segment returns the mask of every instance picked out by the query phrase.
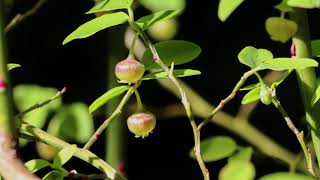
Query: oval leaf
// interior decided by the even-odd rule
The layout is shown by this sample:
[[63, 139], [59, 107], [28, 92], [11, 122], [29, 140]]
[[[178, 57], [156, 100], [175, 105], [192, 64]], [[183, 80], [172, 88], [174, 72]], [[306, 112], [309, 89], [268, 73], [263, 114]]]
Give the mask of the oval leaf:
[[[164, 63], [168, 66], [170, 66], [174, 61], [174, 65], [178, 65], [186, 63], [191, 61], [198, 57], [201, 52], [201, 48], [197, 45], [191, 42], [179, 40], [168, 40], [170, 41], [165, 41], [155, 44], [155, 47], [160, 57]], [[148, 48], [144, 53], [142, 60], [142, 62], [145, 66], [146, 70], [155, 69], [160, 68], [160, 66], [155, 63], [151, 52]]]
[[94, 34], [99, 31], [109, 27], [125, 23], [128, 19], [128, 15], [126, 13], [122, 12], [115, 12], [117, 13], [107, 14], [103, 15], [87, 22], [84, 24], [80, 26], [73, 32], [68, 36], [67, 36], [63, 42], [63, 45], [75, 39], [79, 39], [88, 37]]
[[164, 10], [181, 10], [185, 8], [186, 4], [186, 0], [139, 0], [140, 4], [149, 10], [153, 12], [156, 12]]
[[245, 161], [250, 161], [253, 151], [254, 150], [250, 147], [244, 147], [246, 148], [242, 148], [236, 153], [228, 159], [228, 162], [233, 161], [240, 161], [238, 160]]
[[278, 41], [284, 43], [288, 41], [297, 31], [298, 27], [296, 23], [294, 21], [278, 17], [269, 17], [266, 21], [265, 26], [266, 30], [270, 37], [273, 41]]
[[320, 39], [316, 40], [311, 41], [312, 52], [312, 56], [315, 57], [320, 57]]
[[[233, 139], [229, 137], [225, 136], [216, 136], [214, 137], [213, 137], [202, 140], [200, 145], [201, 153], [202, 157], [205, 162], [210, 162], [220, 160], [224, 158], [228, 157], [234, 153], [237, 147], [237, 145]], [[191, 157], [195, 158], [194, 152], [195, 151], [191, 150]]]
[[244, 0], [220, 0], [218, 8], [218, 16], [221, 21], [225, 21], [232, 13]]
[[279, 71], [290, 69], [303, 69], [309, 67], [316, 67], [318, 66], [318, 62], [312, 59], [306, 58], [274, 58], [274, 59], [267, 61], [263, 62], [260, 67], [262, 68], [260, 69], [267, 69]]
[[59, 168], [72, 158], [72, 156], [73, 156], [76, 149], [76, 146], [75, 145], [71, 145], [67, 147], [58, 152], [58, 153], [54, 159], [53, 164], [53, 168], [59, 169]]
[[45, 160], [41, 159], [34, 159], [29, 161], [24, 164], [28, 170], [32, 173], [34, 173], [43, 168], [51, 166], [51, 163]]
[[[173, 71], [174, 76], [177, 77], [183, 77], [196, 75], [200, 75], [201, 73], [201, 72], [197, 70], [187, 69], [177, 69]], [[168, 76], [166, 72], [153, 72], [155, 73], [151, 73], [143, 77], [142, 80], [148, 80], [164, 78], [168, 78]]]
[[248, 161], [243, 161], [239, 160], [241, 161], [232, 161], [228, 162], [226, 166], [223, 167], [219, 174], [219, 180], [253, 180], [255, 176], [255, 169], [252, 163]]
[[258, 179], [261, 180], [315, 180], [315, 178], [313, 178], [313, 177], [301, 174], [297, 174], [285, 172], [276, 172], [278, 173], [269, 174], [264, 176]]
[[145, 30], [152, 26], [154, 24], [171, 18], [176, 16], [181, 12], [178, 10], [165, 10], [163, 11], [157, 12], [153, 14], [145, 16], [136, 21], [136, 24], [140, 26], [142, 30]]
[[101, 96], [94, 101], [89, 107], [89, 112], [91, 113], [95, 111], [97, 109], [102, 106], [106, 103], [113, 98], [114, 98], [120, 95], [126, 91], [131, 87], [129, 86], [118, 86], [120, 87], [116, 87], [112, 89], [111, 89]]
[[54, 170], [50, 172], [43, 177], [42, 180], [62, 180], [64, 179], [64, 175], [62, 174], [63, 173], [57, 170]]
[[242, 104], [246, 104], [254, 102], [260, 99], [260, 94], [261, 86], [259, 86], [249, 91], [243, 98], [241, 102]]
[[8, 65], [7, 63], [7, 70], [9, 71], [15, 68], [20, 67], [21, 67], [21, 65], [13, 63], [9, 63]]
[[273, 56], [271, 52], [265, 49], [258, 49], [254, 47], [250, 46], [248, 46], [243, 49], [242, 49], [238, 55], [238, 60], [239, 58], [240, 62], [252, 68], [255, 68], [259, 66], [262, 62], [270, 60], [274, 57]]
[[287, 3], [290, 6], [294, 7], [307, 8], [311, 9], [312, 8], [320, 8], [320, 0], [288, 0]]
[[130, 8], [131, 4], [132, 4], [132, 0], [103, 0], [92, 8], [87, 12], [85, 13], [87, 14], [101, 12], [114, 10], [121, 9], [125, 9]]

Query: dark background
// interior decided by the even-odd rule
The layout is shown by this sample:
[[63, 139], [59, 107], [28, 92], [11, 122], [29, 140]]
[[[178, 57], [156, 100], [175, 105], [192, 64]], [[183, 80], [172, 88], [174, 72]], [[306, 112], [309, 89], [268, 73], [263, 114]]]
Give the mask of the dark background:
[[[74, 41], [64, 46], [61, 45], [64, 38], [78, 26], [93, 18], [93, 16], [83, 14], [94, 4], [89, 0], [49, 0], [35, 15], [25, 21], [12, 31], [7, 34], [8, 40], [10, 61], [21, 64], [22, 68], [11, 73], [13, 84], [32, 83], [59, 88], [67, 86], [68, 90], [64, 97], [64, 102], [69, 103], [76, 101], [82, 101], [89, 104], [106, 90], [106, 62], [105, 58], [108, 54], [107, 37], [108, 29], [86, 39]], [[184, 66], [202, 71], [201, 76], [187, 78], [186, 81], [209, 102], [216, 104], [230, 92], [242, 74], [248, 69], [237, 61], [237, 55], [241, 49], [248, 45], [271, 50], [276, 57], [289, 56], [290, 42], [283, 44], [271, 41], [264, 28], [264, 21], [271, 16], [279, 16], [279, 12], [272, 7], [279, 1], [266, 1], [247, 0], [223, 23], [218, 20], [217, 13], [218, 1], [206, 0], [204, 1], [188, 1], [185, 11], [179, 18], [180, 24], [180, 30], [175, 39], [181, 39], [197, 43], [202, 49], [201, 55], [194, 61]], [[128, 162], [126, 166], [129, 179], [201, 179], [201, 173], [196, 162], [188, 157], [188, 153], [193, 144], [193, 137], [190, 125], [186, 118], [159, 120], [155, 132], [146, 139], [137, 139], [128, 133]], [[278, 112], [272, 107], [259, 105], [249, 120], [262, 131], [270, 136], [283, 145], [295, 152], [299, 151], [299, 146], [293, 134], [288, 129]], [[279, 98], [299, 128], [305, 127], [301, 119], [303, 112], [295, 77], [294, 73], [279, 88], [277, 92]], [[144, 103], [160, 107], [179, 102], [177, 98], [163, 90], [156, 82], [146, 82], [141, 88]], [[257, 177], [274, 171], [287, 170], [285, 166], [277, 161], [265, 156], [256, 150], [253, 160], [257, 170]], [[214, 135], [229, 135], [234, 137], [240, 145], [247, 146], [248, 144], [233, 134], [217, 126], [210, 124], [203, 131], [203, 138]], [[25, 12], [37, 1], [31, 0], [19, 0], [9, 13], [8, 20], [19, 12]], [[66, 167], [79, 169], [86, 173], [97, 171], [79, 160], [75, 160]], [[223, 160], [207, 164], [212, 176], [216, 179], [218, 171], [227, 162]], [[234, 100], [223, 109], [232, 114], [237, 112], [243, 93]], [[314, 32], [320, 32], [315, 20], [320, 16], [316, 12], [310, 11], [310, 24]], [[22, 151], [23, 158], [27, 160], [36, 157], [32, 149], [32, 145]], [[92, 150], [103, 158], [103, 142], [99, 142]], [[146, 10], [141, 7], [137, 9], [136, 17], [147, 14]], [[316, 33], [311, 36], [317, 39]], [[105, 117], [98, 117], [102, 121]]]

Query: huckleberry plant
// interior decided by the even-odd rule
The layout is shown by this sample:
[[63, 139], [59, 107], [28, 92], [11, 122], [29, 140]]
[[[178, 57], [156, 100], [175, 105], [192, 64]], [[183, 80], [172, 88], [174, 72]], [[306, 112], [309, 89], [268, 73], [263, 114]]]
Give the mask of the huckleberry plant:
[[[64, 39], [63, 45], [74, 40], [88, 37], [106, 28], [127, 23], [134, 32], [130, 42], [128, 55], [126, 59], [120, 58], [114, 67], [114, 73], [120, 84], [110, 89], [96, 100], [88, 107], [80, 102], [69, 105], [62, 104], [61, 97], [67, 88], [58, 91], [54, 89], [28, 85], [21, 85], [14, 88], [14, 99], [20, 112], [15, 117], [17, 125], [10, 121], [12, 117], [10, 107], [7, 72], [19, 66], [18, 64], [7, 64], [5, 54], [4, 41], [0, 47], [0, 62], [2, 69], [0, 73], [0, 101], [1, 105], [0, 132], [0, 158], [5, 160], [0, 162], [0, 175], [7, 179], [15, 179], [19, 177], [25, 179], [37, 179], [26, 170], [34, 173], [48, 166], [52, 170], [42, 179], [63, 179], [67, 177], [94, 179], [126, 179], [123, 174], [88, 150], [99, 138], [102, 132], [114, 121], [119, 121], [122, 113], [131, 96], [135, 95], [137, 106], [135, 112], [126, 117], [128, 130], [136, 137], [146, 138], [156, 127], [156, 114], [147, 111], [143, 104], [138, 89], [143, 82], [149, 80], [157, 80], [160, 84], [174, 93], [180, 98], [186, 115], [191, 125], [194, 139], [194, 146], [190, 152], [190, 156], [196, 159], [205, 180], [211, 179], [205, 163], [228, 158], [227, 164], [221, 169], [218, 178], [222, 180], [251, 180], [255, 178], [255, 168], [251, 160], [254, 148], [240, 146], [231, 137], [223, 136], [215, 136], [204, 139], [200, 138], [202, 128], [209, 122], [215, 123], [237, 134], [259, 149], [263, 153], [287, 163], [292, 171], [296, 169], [307, 170], [308, 174], [278, 172], [262, 176], [259, 180], [285, 179], [309, 180], [319, 178], [320, 157], [319, 118], [318, 100], [320, 99], [320, 86], [318, 86], [314, 68], [318, 66], [318, 62], [310, 58], [320, 55], [320, 40], [310, 42], [309, 38], [306, 9], [315, 8], [320, 8], [320, 0], [282, 0], [275, 8], [280, 12], [280, 17], [271, 17], [266, 20], [265, 27], [267, 32], [272, 40], [284, 43], [292, 39], [291, 57], [276, 57], [267, 49], [246, 46], [239, 52], [238, 57], [239, 62], [248, 67], [248, 71], [244, 73], [226, 98], [222, 99], [217, 107], [211, 107], [189, 87], [178, 78], [187, 76], [200, 75], [201, 71], [190, 69], [179, 69], [179, 65], [189, 62], [197, 58], [201, 51], [199, 46], [191, 42], [180, 40], [169, 40], [153, 44], [146, 31], [152, 35], [159, 24], [166, 22], [176, 22], [175, 18], [182, 13], [186, 2], [182, 0], [173, 1], [169, 0], [156, 1], [141, 0], [137, 2], [154, 13], [136, 20], [134, 16], [133, 0], [101, 0], [86, 13], [90, 14], [95, 13], [97, 17], [80, 26]], [[238, 116], [234, 118], [222, 112], [222, 108], [236, 96], [239, 91], [248, 91], [244, 96], [241, 102], [243, 108], [260, 100], [264, 105], [272, 105], [279, 110], [285, 122], [296, 137], [302, 149], [304, 159], [303, 163], [297, 162], [299, 155], [295, 155], [274, 142], [247, 122], [248, 116]], [[310, 128], [311, 139], [312, 143], [308, 143], [303, 131], [298, 130], [277, 97], [277, 87], [294, 71], [296, 70], [306, 115], [306, 120]], [[37, 140], [59, 150], [51, 162], [43, 159], [34, 159], [25, 163], [25, 169], [14, 155], [11, 145], [16, 128], [19, 129], [20, 138]], [[91, 115], [104, 105], [124, 94], [114, 110], [94, 133]], [[74, 156], [80, 158], [100, 170], [103, 174], [83, 174], [73, 170], [69, 171], [62, 166]], [[225, 21], [230, 15], [243, 1], [233, 0], [219, 0], [218, 15], [221, 21]], [[271, 80], [261, 77], [261, 72], [266, 70], [279, 71], [283, 72]], [[55, 115], [49, 123], [47, 132], [41, 130], [50, 111], [54, 111]], [[137, 59], [139, 52], [136, 51], [137, 41], [143, 41], [145, 50], [142, 56]], [[83, 148], [79, 148], [62, 140], [73, 140], [85, 144]], [[252, 76], [256, 77], [258, 82], [245, 86], [246, 80]], [[25, 102], [34, 92], [36, 101], [34, 105]], [[197, 124], [194, 117], [196, 115], [204, 119], [201, 123]], [[15, 20], [9, 25], [8, 32], [19, 21]], [[36, 116], [34, 110], [42, 110], [42, 116]], [[3, 13], [3, 1], [0, 1], [0, 13]], [[2, 40], [4, 27], [2, 24], [0, 36]], [[40, 7], [38, 3], [31, 13]], [[155, 36], [155, 39], [165, 39], [161, 33], [161, 38]], [[169, 79], [171, 84], [166, 83], [163, 79]], [[313, 159], [314, 154], [319, 162]], [[1, 22], [5, 19], [0, 15]], [[26, 16], [21, 17], [30, 16], [30, 11]]]

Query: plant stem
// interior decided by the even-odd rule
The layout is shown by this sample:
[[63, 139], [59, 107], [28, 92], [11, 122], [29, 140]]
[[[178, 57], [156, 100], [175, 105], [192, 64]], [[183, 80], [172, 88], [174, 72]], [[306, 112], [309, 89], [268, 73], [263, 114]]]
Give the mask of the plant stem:
[[131, 87], [127, 92], [115, 110], [109, 118], [104, 121], [102, 125], [98, 128], [94, 134], [85, 145], [83, 148], [84, 149], [89, 149], [97, 140], [102, 132], [105, 130], [112, 120], [113, 120], [119, 115], [120, 115], [124, 106], [127, 102], [131, 96], [134, 92], [134, 89], [138, 87], [140, 85], [139, 81], [138, 83]]
[[[108, 164], [104, 161], [88, 150], [84, 149], [81, 149], [77, 147], [75, 151], [74, 156], [85, 161], [100, 170], [109, 178], [113, 180], [125, 180], [126, 178], [122, 176], [114, 169]], [[20, 128], [21, 133], [32, 135], [34, 137], [38, 140], [55, 148], [59, 150], [63, 149], [71, 145], [49, 134], [44, 131], [29, 124], [25, 123], [23, 123]]]
[[199, 131], [194, 118], [189, 101], [186, 94], [184, 90], [177, 79], [173, 74], [173, 72], [161, 59], [157, 51], [151, 42], [148, 37], [141, 29], [137, 29], [137, 31], [141, 36], [145, 43], [149, 48], [150, 49], [153, 56], [154, 60], [167, 74], [172, 83], [173, 83], [179, 92], [180, 97], [188, 118], [189, 118], [191, 126], [193, 131], [194, 139], [194, 150], [196, 158], [202, 172], [204, 179], [205, 180], [209, 180], [210, 178], [208, 169], [206, 167], [201, 155], [200, 142], [200, 131]]
[[282, 106], [278, 99], [275, 97], [274, 96], [272, 101], [275, 107], [279, 110], [286, 122], [288, 126], [296, 136], [301, 146], [305, 156], [307, 164], [308, 170], [309, 171], [311, 175], [316, 176], [316, 174], [313, 167], [313, 164], [309, 148], [307, 146], [305, 143], [304, 139], [304, 135], [303, 131], [300, 131], [297, 129], [292, 121], [285, 110]]
[[[314, 148], [315, 152], [318, 162], [320, 162], [320, 146], [319, 129], [320, 113], [319, 109], [319, 105], [312, 107], [311, 103], [311, 99], [317, 87], [317, 82], [316, 77], [315, 68], [306, 68], [301, 70], [296, 70], [298, 81], [300, 87], [300, 91], [302, 98], [305, 110], [307, 123], [308, 123], [311, 129], [311, 135]], [[297, 8], [290, 14], [291, 19], [297, 23], [298, 27], [298, 31], [293, 37], [293, 44], [295, 48], [295, 53], [296, 57], [301, 58], [311, 58], [311, 49], [308, 19], [307, 15], [306, 10]], [[318, 167], [320, 170], [320, 163], [318, 163]]]
[[12, 101], [11, 90], [9, 86], [10, 82], [7, 73], [7, 56], [6, 41], [4, 29], [5, 16], [4, 13], [5, 9], [3, 0], [0, 0], [0, 175], [7, 179], [39, 179], [27, 171], [23, 164], [17, 157], [16, 150], [14, 149], [15, 143], [16, 131], [15, 127], [16, 127], [12, 111]]

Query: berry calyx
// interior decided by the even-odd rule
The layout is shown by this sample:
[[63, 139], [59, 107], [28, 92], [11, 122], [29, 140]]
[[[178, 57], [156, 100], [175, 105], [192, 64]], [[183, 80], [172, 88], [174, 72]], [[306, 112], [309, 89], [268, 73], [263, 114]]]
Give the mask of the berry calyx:
[[135, 134], [135, 137], [141, 137], [143, 138], [148, 136], [156, 126], [156, 118], [154, 114], [147, 112], [139, 112], [141, 113], [136, 113], [130, 116], [127, 120], [127, 125], [131, 133]]
[[115, 69], [115, 74], [118, 79], [122, 81], [124, 81], [128, 83], [134, 83], [141, 79], [144, 73], [145, 69], [144, 65], [138, 61], [134, 59], [135, 58], [129, 56], [128, 58], [116, 64]]

